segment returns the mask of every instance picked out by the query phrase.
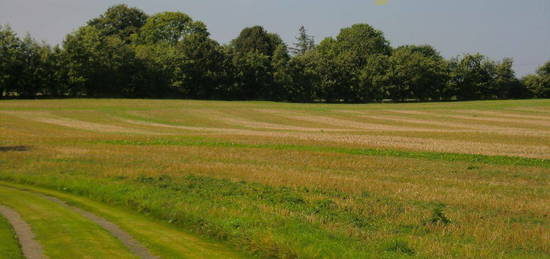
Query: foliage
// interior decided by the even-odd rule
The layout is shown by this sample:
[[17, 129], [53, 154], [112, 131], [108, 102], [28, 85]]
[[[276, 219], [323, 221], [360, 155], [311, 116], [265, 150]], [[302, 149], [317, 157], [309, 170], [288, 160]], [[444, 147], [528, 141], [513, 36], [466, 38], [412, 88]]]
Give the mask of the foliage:
[[408, 99], [416, 99], [421, 100], [438, 99], [447, 81], [447, 69], [446, 64], [436, 51], [428, 46], [407, 46], [398, 48], [394, 51], [389, 59], [390, 64], [390, 68], [388, 72], [390, 83], [388, 91], [389, 95], [392, 99], [402, 101]]
[[123, 4], [113, 6], [66, 37], [61, 47], [38, 43], [29, 36], [21, 39], [7, 26], [0, 27], [0, 97], [21, 98], [50, 97], [127, 97], [264, 100], [303, 102], [355, 102], [464, 100], [527, 98], [550, 98], [550, 61], [537, 72], [519, 80], [512, 69], [513, 61], [507, 57], [498, 63], [480, 54], [466, 54], [446, 60], [434, 47], [427, 45], [408, 45], [392, 48], [382, 32], [367, 24], [356, 24], [342, 29], [336, 37], [327, 37], [318, 46], [302, 25], [294, 46], [289, 49], [279, 35], [267, 31], [261, 25], [244, 28], [237, 37], [224, 47], [211, 38], [206, 25], [181, 12], [162, 12], [149, 16], [141, 10]]
[[144, 85], [139, 82], [139, 74], [142, 70], [142, 63], [137, 59], [133, 49], [117, 36], [111, 36], [105, 37], [101, 36], [101, 32], [93, 27], [87, 26], [80, 29], [67, 37], [63, 44], [65, 51], [69, 76], [69, 83], [72, 93], [79, 95], [83, 95], [94, 97], [118, 97], [122, 96], [127, 97], [135, 96], [139, 88]]
[[111, 7], [102, 15], [87, 22], [87, 25], [96, 28], [102, 37], [117, 36], [126, 43], [129, 43], [132, 35], [138, 32], [141, 27], [145, 24], [149, 17], [141, 10], [136, 8], [130, 8], [124, 4], [120, 4]]
[[315, 41], [313, 36], [309, 35], [308, 35], [307, 31], [303, 25], [299, 28], [299, 34], [296, 38], [297, 42], [295, 43], [293, 48], [291, 48], [292, 53], [295, 55], [303, 55], [308, 51], [314, 49], [315, 45]]
[[164, 12], [152, 16], [148, 18], [146, 23], [140, 29], [138, 34], [136, 34], [134, 41], [149, 44], [155, 44], [161, 42], [166, 42], [172, 45], [176, 44], [186, 36], [191, 34], [198, 33], [207, 34], [206, 26], [200, 22], [195, 22], [186, 14], [179, 12]]
[[231, 47], [238, 53], [245, 53], [256, 52], [263, 55], [270, 57], [272, 56], [279, 45], [284, 44], [280, 37], [277, 34], [269, 33], [261, 26], [254, 26], [243, 29], [238, 37], [231, 42]]
[[536, 74], [532, 74], [527, 76], [522, 79], [523, 83], [527, 88], [532, 96], [539, 98], [550, 98], [550, 60], [538, 69]]

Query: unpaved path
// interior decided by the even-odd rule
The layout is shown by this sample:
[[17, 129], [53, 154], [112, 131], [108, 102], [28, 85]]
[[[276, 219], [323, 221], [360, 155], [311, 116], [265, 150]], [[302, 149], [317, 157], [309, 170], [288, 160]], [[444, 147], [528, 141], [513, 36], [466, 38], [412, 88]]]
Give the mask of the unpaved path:
[[142, 245], [129, 234], [116, 225], [110, 222], [104, 218], [84, 210], [77, 207], [71, 206], [65, 202], [57, 198], [39, 193], [35, 193], [47, 199], [60, 205], [70, 209], [87, 218], [99, 225], [108, 231], [114, 236], [120, 240], [131, 252], [140, 257], [145, 259], [154, 258], [159, 258], [152, 255], [147, 248]]
[[22, 250], [24, 256], [28, 259], [40, 259], [47, 258], [43, 253], [41, 245], [35, 240], [35, 236], [31, 229], [30, 225], [22, 219], [22, 218], [17, 212], [10, 208], [0, 205], [0, 212], [8, 221], [12, 226], [19, 240]]

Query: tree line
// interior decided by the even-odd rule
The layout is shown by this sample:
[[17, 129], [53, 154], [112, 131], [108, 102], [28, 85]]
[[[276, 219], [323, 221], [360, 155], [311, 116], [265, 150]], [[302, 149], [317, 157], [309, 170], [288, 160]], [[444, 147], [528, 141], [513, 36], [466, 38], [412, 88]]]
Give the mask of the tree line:
[[450, 59], [444, 59], [436, 49], [428, 45], [409, 45], [392, 48], [382, 32], [366, 24], [358, 24], [342, 29], [336, 37], [329, 37], [317, 44], [302, 25], [293, 47], [288, 47], [277, 34], [268, 32], [261, 25], [243, 29], [239, 36], [224, 46], [210, 38], [206, 25], [181, 12], [164, 12], [149, 16], [141, 10], [123, 5], [116, 5], [67, 36], [60, 46], [53, 47], [35, 40], [28, 35], [21, 39], [7, 26], [0, 26], [0, 98], [78, 97], [175, 98], [242, 100], [264, 100], [302, 102], [379, 102], [385, 100], [401, 101], [470, 100], [524, 98], [550, 98], [550, 61], [534, 73], [518, 80], [512, 67], [513, 62], [510, 58], [494, 61], [481, 54], [466, 54]]

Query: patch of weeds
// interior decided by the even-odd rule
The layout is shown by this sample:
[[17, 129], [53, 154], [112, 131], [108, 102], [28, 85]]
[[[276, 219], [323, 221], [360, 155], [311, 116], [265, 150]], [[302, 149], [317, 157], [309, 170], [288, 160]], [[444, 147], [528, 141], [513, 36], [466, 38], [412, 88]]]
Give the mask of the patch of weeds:
[[126, 179], [129, 177], [122, 175], [118, 175], [113, 177], [112, 176], [113, 180], [117, 181], [121, 181]]
[[477, 170], [481, 168], [478, 166], [471, 165], [467, 167], [467, 170]]
[[416, 252], [406, 241], [402, 240], [392, 240], [386, 244], [384, 250], [388, 252], [392, 252], [397, 253], [404, 254], [412, 256], [416, 254]]
[[322, 212], [329, 211], [336, 208], [336, 204], [330, 199], [325, 199], [321, 200], [318, 200], [314, 202], [313, 203], [313, 213], [316, 214], [321, 214]]
[[444, 212], [445, 205], [443, 204], [438, 204], [432, 211], [432, 216], [424, 222], [425, 225], [429, 224], [434, 225], [447, 225], [451, 223], [451, 221]]
[[415, 225], [405, 224], [399, 224], [394, 231], [396, 233], [400, 233], [409, 234], [413, 233], [416, 227]]
[[138, 182], [144, 184], [153, 184], [158, 187], [161, 188], [165, 189], [171, 186], [172, 180], [171, 176], [166, 175], [162, 175], [154, 177], [153, 177], [141, 175], [136, 178], [137, 183]]
[[142, 183], [153, 183], [155, 180], [155, 178], [153, 177], [141, 175], [136, 178], [136, 180], [137, 182]]

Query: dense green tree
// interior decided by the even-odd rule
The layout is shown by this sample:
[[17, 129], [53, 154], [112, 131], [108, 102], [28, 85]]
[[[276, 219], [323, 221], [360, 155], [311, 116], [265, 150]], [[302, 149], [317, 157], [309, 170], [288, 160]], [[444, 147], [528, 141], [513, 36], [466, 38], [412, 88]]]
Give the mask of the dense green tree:
[[206, 99], [257, 99], [270, 100], [344, 102], [367, 102], [391, 99], [398, 101], [408, 100], [473, 99], [494, 99], [534, 97], [550, 97], [550, 61], [538, 69], [537, 73], [518, 81], [512, 68], [511, 58], [496, 62], [480, 54], [467, 54], [447, 61], [430, 45], [408, 45], [392, 49], [382, 32], [366, 24], [356, 24], [342, 30], [335, 38], [326, 38], [316, 47], [312, 38], [302, 25], [291, 55], [286, 45], [277, 34], [270, 33], [260, 26], [245, 28], [228, 46], [221, 46], [210, 38], [205, 25], [180, 12], [164, 12], [149, 16], [140, 10], [123, 5], [116, 5], [66, 37], [62, 47], [51, 47], [27, 37], [21, 39], [8, 27], [0, 26], [0, 97], [75, 96], [104, 97], [176, 97]]
[[336, 38], [338, 51], [341, 52], [348, 52], [353, 56], [356, 67], [361, 67], [365, 65], [369, 56], [377, 54], [389, 55], [391, 52], [391, 47], [381, 31], [375, 29], [367, 24], [355, 24], [350, 27], [342, 29]]
[[220, 83], [219, 76], [219, 68], [223, 65], [219, 57], [220, 53], [218, 44], [208, 38], [208, 32], [206, 27], [202, 22], [194, 21], [186, 14], [179, 12], [163, 12], [149, 17], [145, 25], [141, 27], [139, 33], [133, 35], [134, 48], [138, 59], [145, 65], [148, 77], [143, 79], [147, 82], [151, 80], [156, 81], [156, 86], [150, 85], [146, 88], [158, 96], [163, 96], [176, 94], [180, 96], [195, 98], [211, 98], [208, 93], [212, 92], [214, 82]]
[[539, 98], [550, 98], [550, 61], [549, 61], [539, 68], [537, 70], [536, 74], [527, 75], [522, 79], [523, 85], [525, 85], [529, 92], [531, 96]]
[[352, 98], [352, 92], [353, 82], [355, 78], [353, 75], [359, 68], [354, 61], [354, 56], [352, 52], [348, 51], [342, 52], [338, 47], [338, 42], [332, 38], [327, 38], [318, 45], [311, 55], [308, 55], [309, 66], [314, 68], [315, 72], [315, 80], [314, 84], [316, 88], [316, 96], [321, 99], [328, 102], [341, 102], [346, 100]]
[[[285, 44], [277, 34], [267, 32], [262, 26], [254, 26], [243, 29], [239, 36], [230, 43], [228, 55], [231, 57], [231, 68], [235, 84], [232, 88], [232, 94], [233, 98], [244, 99], [258, 99], [270, 100], [278, 98], [271, 95], [278, 91], [278, 90], [273, 78], [274, 70], [272, 59], [278, 47], [280, 52], [284, 50], [280, 47]], [[283, 49], [286, 50], [286, 45]]]
[[137, 58], [133, 49], [120, 38], [116, 35], [110, 36], [104, 36], [97, 28], [90, 26], [85, 26], [67, 37], [63, 45], [66, 53], [70, 88], [72, 94], [89, 96], [93, 97], [114, 96], [132, 97], [138, 91], [141, 86], [138, 79], [143, 70], [143, 66]]
[[544, 82], [540, 76], [536, 74], [530, 74], [522, 78], [522, 84], [525, 85], [531, 97], [540, 98], [544, 98], [545, 96], [545, 86]]
[[36, 96], [59, 96], [62, 91], [64, 84], [60, 75], [64, 72], [59, 59], [60, 53], [59, 49], [54, 50], [44, 43], [40, 43], [33, 39], [28, 35], [21, 40], [17, 36], [8, 26], [0, 28], [0, 95], [4, 96], [8, 95], [15, 96], [22, 98], [32, 98]]
[[9, 26], [0, 26], [0, 98], [14, 92], [13, 88], [16, 83], [23, 65], [21, 62], [21, 41]]
[[406, 46], [398, 48], [394, 51], [389, 59], [390, 63], [390, 67], [388, 74], [390, 80], [389, 93], [392, 99], [402, 101], [408, 99], [428, 100], [429, 99], [439, 99], [440, 93], [445, 86], [447, 81], [447, 71], [445, 62], [435, 50], [428, 46]]
[[51, 49], [46, 44], [39, 44], [28, 35], [21, 41], [21, 60], [22, 66], [20, 72], [19, 70], [20, 75], [15, 85], [15, 89], [22, 98], [30, 98], [39, 94], [43, 94], [45, 89], [47, 89], [49, 85], [55, 83], [51, 77], [53, 75], [50, 66], [50, 57], [52, 54]]
[[421, 54], [423, 56], [427, 58], [431, 58], [435, 60], [443, 60], [443, 58], [439, 52], [436, 49], [429, 45], [405, 45], [399, 47], [395, 49], [395, 51], [403, 49], [407, 49], [412, 52]]
[[240, 99], [272, 99], [267, 95], [273, 90], [269, 89], [274, 85], [272, 76], [273, 70], [271, 64], [271, 57], [256, 51], [240, 53], [231, 53], [233, 70], [235, 82], [235, 86], [231, 94], [233, 98]]
[[124, 43], [129, 43], [133, 34], [137, 33], [142, 26], [146, 23], [148, 17], [142, 10], [135, 8], [131, 8], [124, 4], [120, 4], [111, 7], [103, 14], [98, 17], [88, 21], [87, 25], [95, 28], [101, 35], [106, 37], [111, 36], [118, 36]]
[[449, 64], [451, 78], [448, 86], [447, 97], [456, 96], [457, 99], [464, 100], [471, 100], [487, 98], [491, 98], [491, 95], [494, 94], [493, 83], [493, 78], [495, 71], [495, 63], [479, 53], [477, 54], [466, 54], [461, 58], [452, 58]]
[[161, 42], [165, 42], [169, 44], [174, 45], [183, 40], [185, 36], [197, 33], [207, 34], [206, 26], [201, 22], [195, 22], [186, 14], [179, 12], [165, 12], [156, 14], [148, 18], [145, 24], [140, 28], [139, 33], [134, 36], [135, 37], [134, 41], [146, 44], [155, 44]]
[[495, 69], [494, 82], [494, 86], [495, 94], [499, 99], [516, 98], [525, 98], [528, 94], [527, 88], [518, 80], [513, 69], [513, 60], [510, 58], [504, 58], [501, 62], [497, 63]]
[[47, 76], [49, 81], [43, 89], [44, 96], [57, 97], [64, 97], [68, 95], [68, 72], [66, 62], [66, 57], [63, 49], [58, 46], [56, 46], [51, 49], [51, 52], [49, 52], [45, 61], [45, 68]]
[[[313, 52], [307, 52], [306, 54], [293, 57], [287, 62], [276, 62], [281, 65], [274, 66], [275, 70], [274, 78], [276, 83], [282, 85], [284, 91], [283, 96], [283, 100], [297, 102], [311, 102], [318, 98], [317, 91], [316, 93], [318, 78], [317, 71], [310, 59]], [[276, 60], [277, 55], [275, 55], [274, 60]], [[279, 60], [283, 60], [286, 58], [282, 58]]]
[[391, 66], [390, 60], [388, 56], [381, 54], [370, 55], [364, 67], [358, 72], [358, 86], [359, 92], [357, 93], [360, 98], [356, 101], [365, 102], [373, 101], [380, 102], [388, 95], [388, 87], [390, 84], [390, 80], [388, 71], [390, 70]]
[[361, 75], [365, 70], [367, 64], [372, 63], [371, 56], [385, 55], [389, 54], [391, 50], [388, 43], [381, 32], [366, 24], [357, 24], [348, 28], [344, 28], [336, 38], [327, 38], [320, 43], [313, 52], [309, 59], [316, 71], [317, 77], [316, 87], [318, 88], [317, 94], [319, 98], [331, 102], [340, 102], [344, 101], [357, 102], [370, 98], [366, 96], [364, 87], [368, 87], [364, 82], [360, 84], [360, 79], [366, 79], [365, 75]]
[[193, 33], [177, 43], [176, 52], [176, 60], [177, 68], [174, 74], [174, 78], [181, 86], [178, 91], [191, 98], [203, 99], [214, 98], [221, 98], [222, 96], [220, 88], [224, 86], [224, 54], [217, 42], [207, 37], [207, 34], [201, 33]]
[[236, 52], [243, 53], [256, 52], [265, 56], [272, 57], [274, 53], [278, 46], [284, 44], [280, 37], [276, 34], [270, 33], [266, 31], [263, 27], [259, 26], [252, 26], [254, 27], [249, 27], [242, 30], [238, 37], [231, 42], [231, 46]]
[[288, 100], [289, 98], [288, 92], [293, 88], [294, 82], [290, 64], [291, 59], [286, 46], [284, 45], [279, 45], [275, 51], [272, 59], [273, 77], [274, 84], [270, 94], [273, 100]]

